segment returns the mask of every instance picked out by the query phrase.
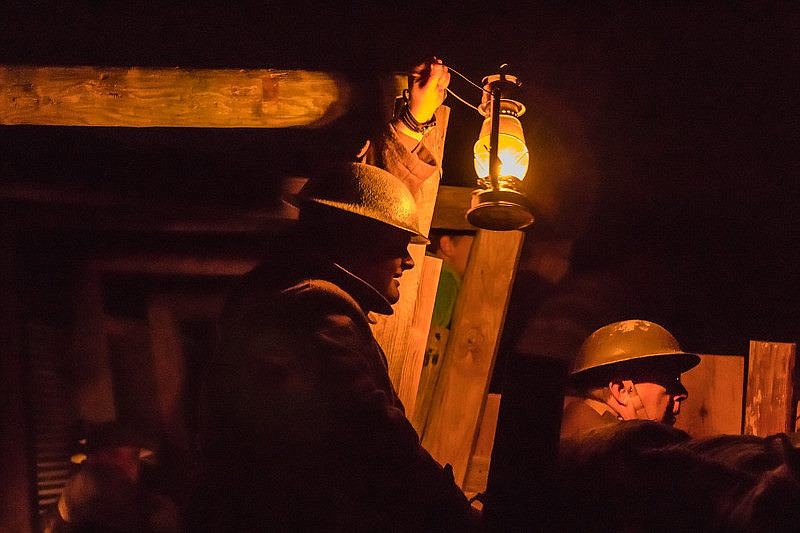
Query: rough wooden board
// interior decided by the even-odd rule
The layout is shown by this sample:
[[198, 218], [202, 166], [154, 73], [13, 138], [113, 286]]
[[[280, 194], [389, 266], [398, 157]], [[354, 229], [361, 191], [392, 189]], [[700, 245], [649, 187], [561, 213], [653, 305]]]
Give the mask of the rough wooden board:
[[499, 411], [501, 394], [488, 394], [485, 403], [474, 451], [470, 459], [464, 485], [464, 491], [468, 495], [484, 492], [486, 488]]
[[397, 391], [401, 398], [407, 398], [404, 404], [407, 413], [414, 413], [420, 383], [422, 366], [427, 345], [427, 339], [433, 313], [442, 261], [437, 258], [425, 255], [423, 259], [418, 293], [409, 336], [409, 362], [404, 365], [400, 383], [401, 388]]
[[159, 410], [161, 427], [170, 441], [180, 449], [189, 449], [189, 440], [183, 409], [184, 382], [186, 377], [185, 356], [177, 318], [172, 308], [173, 306], [169, 297], [158, 295], [151, 298], [147, 307], [147, 314], [153, 362], [152, 370], [157, 394], [156, 402]]
[[87, 271], [78, 292], [79, 298], [76, 304], [75, 317], [73, 356], [75, 383], [75, 398], [79, 418], [88, 422], [97, 423], [115, 419], [117, 414], [114, 402], [114, 383], [109, 357], [108, 340], [105, 333], [105, 315], [103, 307], [103, 295], [102, 276], [97, 272]]
[[436, 229], [459, 230], [468, 230], [477, 231], [477, 228], [469, 223], [466, 218], [466, 214], [471, 206], [471, 194], [473, 189], [468, 187], [446, 186], [439, 186], [439, 191], [431, 227]]
[[454, 314], [444, 364], [435, 392], [433, 405], [423, 432], [423, 444], [438, 462], [452, 464], [457, 484], [463, 485], [469, 460], [472, 454], [481, 413], [486, 396], [521, 245], [524, 233], [517, 231], [501, 232], [479, 231], [475, 239]]
[[[433, 400], [436, 385], [444, 360], [446, 346], [450, 330], [439, 325], [431, 325], [426, 344], [426, 355], [429, 359], [426, 365], [424, 358], [417, 390], [416, 404], [411, 417], [412, 424], [419, 434], [423, 433]], [[431, 339], [430, 335], [435, 335], [435, 339]]]
[[312, 127], [324, 126], [344, 114], [350, 105], [350, 85], [344, 78], [330, 73], [312, 71], [263, 69], [254, 70], [222, 69], [134, 68], [10, 66], [0, 66], [0, 125], [51, 125], [74, 126], [263, 128]]
[[733, 355], [710, 355], [702, 354], [700, 364], [682, 375], [682, 382], [689, 392], [689, 397], [683, 404], [675, 425], [696, 438], [722, 434], [740, 434], [742, 430], [742, 406], [744, 390], [744, 357]]
[[750, 346], [744, 422], [744, 433], [763, 437], [780, 432], [793, 432], [796, 409], [793, 396], [796, 344], [786, 343], [751, 341]]
[[253, 269], [258, 263], [258, 259], [243, 257], [202, 257], [164, 253], [162, 254], [136, 254], [101, 257], [91, 259], [88, 264], [90, 270], [97, 272], [123, 274], [182, 275], [199, 276], [241, 276]]

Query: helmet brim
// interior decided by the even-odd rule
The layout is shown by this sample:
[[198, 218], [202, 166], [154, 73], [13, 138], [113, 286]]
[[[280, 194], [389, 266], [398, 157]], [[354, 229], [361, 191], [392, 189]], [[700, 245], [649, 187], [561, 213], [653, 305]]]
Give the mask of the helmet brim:
[[614, 377], [629, 372], [633, 374], [640, 373], [646, 373], [650, 370], [673, 372], [679, 375], [697, 366], [701, 360], [698, 354], [683, 352], [669, 352], [671, 353], [651, 354], [644, 356], [634, 356], [618, 360], [611, 363], [593, 365], [572, 370], [570, 380], [582, 383], [601, 380]]
[[299, 194], [295, 194], [287, 198], [287, 202], [301, 210], [306, 206], [310, 204], [332, 208], [348, 214], [362, 217], [372, 223], [377, 223], [387, 227], [401, 230], [409, 234], [411, 244], [421, 244], [425, 245], [430, 244], [430, 240], [423, 234], [410, 227], [392, 223], [381, 219], [380, 215], [376, 213], [371, 213], [350, 204], [328, 200], [306, 197]]

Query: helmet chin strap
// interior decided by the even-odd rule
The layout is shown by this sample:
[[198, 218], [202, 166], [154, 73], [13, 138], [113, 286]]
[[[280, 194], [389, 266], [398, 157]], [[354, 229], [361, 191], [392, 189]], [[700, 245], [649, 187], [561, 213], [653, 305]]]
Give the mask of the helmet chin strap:
[[644, 405], [633, 382], [630, 380], [622, 380], [623, 387], [627, 390], [629, 397], [638, 419], [643, 420], [653, 420], [648, 414]]

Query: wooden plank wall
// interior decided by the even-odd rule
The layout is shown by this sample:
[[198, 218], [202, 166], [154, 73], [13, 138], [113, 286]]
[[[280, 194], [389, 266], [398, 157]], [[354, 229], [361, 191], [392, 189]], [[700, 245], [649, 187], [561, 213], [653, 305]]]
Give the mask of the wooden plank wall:
[[463, 488], [464, 492], [469, 497], [486, 490], [492, 451], [494, 443], [501, 398], [500, 394], [489, 393], [487, 397], [476, 440], [474, 450], [469, 462]]
[[684, 430], [694, 437], [702, 437], [720, 434], [741, 434], [744, 390], [744, 357], [733, 355], [712, 355], [700, 354], [701, 361], [698, 366], [683, 374], [681, 379], [690, 396], [681, 406], [681, 412], [677, 418], [676, 427]]
[[80, 300], [76, 302], [73, 356], [73, 373], [75, 377], [75, 398], [79, 418], [90, 423], [98, 423], [115, 419], [117, 414], [114, 402], [114, 383], [109, 354], [108, 340], [105, 330], [105, 315], [103, 305], [103, 291], [102, 274], [96, 271], [87, 270], [77, 293]]
[[442, 263], [441, 259], [425, 255], [423, 261], [417, 298], [410, 331], [408, 333], [408, 362], [403, 365], [402, 374], [399, 381], [398, 395], [406, 398], [404, 406], [408, 415], [415, 412], [418, 392], [421, 380], [422, 364], [427, 346], [427, 339], [433, 313]]
[[765, 342], [752, 340], [750, 344], [745, 414], [744, 421], [744, 433], [761, 436], [766, 436], [780, 432], [791, 432], [795, 430], [796, 409], [794, 391], [796, 345], [791, 343]]
[[251, 128], [323, 127], [344, 114], [351, 104], [351, 89], [348, 80], [330, 73], [298, 70], [258, 69], [254, 70], [222, 69], [131, 68], [6, 66], [0, 68], [0, 125], [53, 125], [76, 126]]
[[469, 460], [472, 454], [494, 364], [497, 349], [523, 236], [520, 231], [496, 232], [482, 230], [478, 232], [472, 246], [470, 258], [454, 313], [450, 335], [441, 372], [434, 395], [434, 399], [422, 437], [423, 446], [441, 463], [450, 463], [453, 467], [456, 483], [463, 485]]

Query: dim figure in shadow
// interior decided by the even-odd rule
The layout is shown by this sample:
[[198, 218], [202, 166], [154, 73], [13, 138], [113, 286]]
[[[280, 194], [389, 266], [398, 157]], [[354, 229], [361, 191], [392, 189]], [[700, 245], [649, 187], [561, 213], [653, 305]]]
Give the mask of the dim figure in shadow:
[[561, 428], [561, 439], [576, 437], [589, 430], [625, 420], [650, 420], [672, 425], [680, 412], [681, 403], [688, 397], [688, 392], [681, 382], [680, 375], [700, 363], [699, 355], [684, 352], [674, 337], [660, 325], [645, 320], [628, 320], [607, 325], [592, 333], [581, 347], [570, 372], [571, 393], [566, 398]]
[[[409, 243], [427, 243], [419, 224], [414, 193], [420, 183], [438, 169], [438, 163], [418, 149], [419, 138], [403, 134], [400, 122], [389, 126], [378, 158], [390, 171], [362, 162], [334, 165], [330, 171], [312, 177], [293, 200], [299, 208], [298, 226], [259, 267], [247, 275], [230, 299], [222, 316], [219, 348], [209, 368], [202, 405], [201, 439], [203, 468], [190, 509], [192, 531], [372, 531], [465, 530], [475, 519], [466, 498], [453, 481], [451, 470], [440, 465], [423, 448], [389, 379], [387, 361], [371, 330], [371, 313], [389, 315], [400, 296], [400, 276], [415, 265], [408, 250]], [[431, 63], [411, 89], [410, 102], [428, 101], [425, 113], [413, 115], [421, 122], [428, 121], [442, 101], [449, 75], [441, 64]]]
[[74, 454], [72, 461], [79, 464], [78, 470], [69, 478], [54, 509], [43, 519], [44, 531], [52, 533], [83, 532], [176, 532], [181, 530], [177, 507], [168, 497], [148, 489], [142, 479], [144, 465], [154, 463], [155, 459], [152, 447], [140, 434], [127, 425], [113, 421], [99, 424], [88, 435], [85, 442], [85, 453]]

